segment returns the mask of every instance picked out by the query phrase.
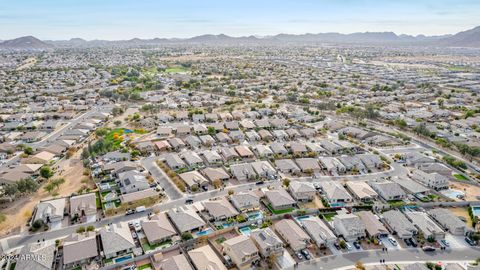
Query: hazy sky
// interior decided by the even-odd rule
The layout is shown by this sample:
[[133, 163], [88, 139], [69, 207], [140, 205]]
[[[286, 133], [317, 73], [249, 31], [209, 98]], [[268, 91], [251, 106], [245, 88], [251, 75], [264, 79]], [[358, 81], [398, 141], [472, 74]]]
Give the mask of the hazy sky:
[[480, 25], [480, 0], [234, 0], [92, 0], [0, 0], [0, 39], [8, 39], [28, 35], [32, 35], [42, 39], [68, 39], [74, 37], [89, 39], [119, 39], [165, 37], [188, 37], [204, 34], [225, 34], [234, 36], [253, 35], [272, 35], [280, 33], [300, 34], [305, 33], [334, 32], [346, 33], [372, 31], [392, 31], [398, 34], [420, 34], [433, 35], [454, 33]]

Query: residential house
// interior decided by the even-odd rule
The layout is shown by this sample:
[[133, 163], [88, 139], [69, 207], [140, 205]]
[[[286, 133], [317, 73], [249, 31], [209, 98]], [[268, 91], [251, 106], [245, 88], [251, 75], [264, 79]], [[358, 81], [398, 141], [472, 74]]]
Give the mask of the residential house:
[[392, 232], [392, 234], [396, 234], [399, 238], [403, 239], [407, 239], [411, 238], [418, 233], [417, 228], [407, 219], [403, 213], [398, 210], [390, 210], [383, 213], [382, 217], [384, 221], [388, 226]]
[[293, 219], [282, 219], [274, 224], [275, 231], [277, 232], [294, 251], [299, 251], [306, 248], [311, 240], [309, 236], [297, 225]]
[[343, 237], [346, 241], [355, 241], [366, 236], [366, 229], [365, 225], [358, 216], [343, 211], [333, 217], [333, 222], [336, 234]]
[[251, 238], [245, 235], [241, 235], [229, 239], [223, 242], [223, 250], [230, 258], [235, 265], [240, 269], [251, 266], [253, 263], [257, 263], [260, 260], [259, 251]]
[[154, 245], [165, 241], [170, 240], [178, 234], [175, 229], [168, 219], [167, 215], [162, 212], [157, 214], [152, 215], [150, 219], [142, 222], [142, 228], [147, 240], [150, 245]]
[[295, 162], [291, 159], [282, 159], [278, 160], [275, 160], [275, 165], [278, 169], [280, 171], [284, 173], [297, 174], [301, 173], [300, 172], [300, 169]]
[[258, 210], [260, 206], [260, 197], [257, 193], [253, 191], [249, 191], [231, 195], [230, 200], [237, 210], [242, 212], [245, 211], [251, 211]]
[[449, 210], [442, 208], [436, 208], [428, 211], [428, 214], [443, 227], [447, 231], [454, 235], [465, 236], [468, 231], [466, 223], [461, 220]]
[[432, 173], [428, 173], [418, 169], [413, 169], [412, 178], [426, 186], [436, 190], [448, 189], [449, 181], [447, 177], [438, 173], [434, 172]]
[[240, 181], [249, 180], [255, 179], [257, 176], [257, 174], [251, 164], [247, 163], [243, 163], [241, 164], [235, 164], [231, 166], [230, 167], [230, 168], [232, 175]]
[[221, 260], [214, 251], [209, 245], [206, 245], [201, 247], [188, 251], [188, 254], [197, 270], [227, 270], [227, 269]]
[[369, 237], [376, 237], [378, 238], [388, 236], [389, 232], [379, 220], [379, 218], [370, 211], [360, 211], [355, 213], [361, 220], [364, 223], [367, 233]]
[[197, 230], [201, 230], [206, 224], [204, 220], [198, 215], [194, 209], [190, 208], [182, 208], [175, 210], [169, 210], [168, 215], [173, 224], [180, 233], [191, 232]]
[[316, 194], [316, 190], [311, 183], [305, 182], [295, 181], [291, 181], [288, 187], [288, 188], [292, 197], [298, 201], [312, 201], [314, 198]]
[[144, 190], [150, 188], [150, 184], [146, 177], [143, 174], [136, 170], [130, 170], [132, 171], [127, 171], [119, 174], [118, 176], [118, 180], [120, 184], [120, 189], [122, 193], [122, 194], [135, 192], [138, 191]]
[[101, 239], [103, 250], [103, 254], [106, 259], [112, 258], [126, 253], [130, 253], [136, 246], [134, 239], [132, 237], [131, 231], [126, 222], [121, 222], [117, 223], [113, 223], [101, 228], [99, 233]]
[[333, 232], [319, 217], [315, 216], [309, 216], [298, 221], [302, 226], [306, 232], [317, 246], [317, 247], [322, 248], [331, 245], [335, 242], [337, 238]]
[[229, 218], [237, 216], [239, 213], [233, 206], [225, 197], [221, 197], [221, 198], [215, 200], [211, 200], [202, 202], [205, 211], [210, 219], [214, 221], [218, 221], [225, 220]]
[[250, 236], [256, 245], [260, 253], [263, 258], [267, 258], [271, 255], [280, 256], [282, 255], [284, 250], [283, 243], [275, 233], [271, 229], [267, 227], [267, 228], [259, 230], [253, 231], [251, 232]]
[[279, 210], [291, 208], [295, 207], [296, 203], [296, 201], [291, 197], [287, 191], [282, 188], [281, 189], [269, 190], [265, 191], [265, 194], [266, 198], [273, 210]]
[[320, 186], [323, 192], [323, 193], [330, 205], [343, 205], [344, 203], [348, 203], [353, 201], [352, 197], [347, 191], [339, 182], [333, 181], [322, 181], [321, 183], [320, 181]]
[[[60, 224], [63, 219], [64, 215], [66, 211], [66, 198], [58, 198], [60, 199], [55, 199], [47, 201], [41, 201], [37, 206], [32, 223], [38, 220], [42, 220], [45, 224]], [[51, 228], [54, 225], [50, 225]]]
[[77, 217], [81, 219], [85, 218], [86, 221], [95, 221], [96, 219], [97, 208], [96, 203], [96, 193], [89, 193], [76, 196], [72, 196], [70, 199], [70, 217], [72, 218]]
[[356, 199], [365, 202], [373, 201], [377, 199], [378, 195], [366, 182], [362, 181], [348, 181], [347, 180], [346, 185], [347, 190], [349, 190], [351, 194], [353, 194]]
[[297, 158], [299, 159], [295, 159], [295, 161], [298, 166], [303, 173], [315, 173], [320, 171], [320, 167], [317, 160], [313, 158]]
[[208, 187], [209, 181], [202, 175], [197, 171], [189, 171], [191, 172], [187, 172], [179, 174], [179, 176], [186, 184], [189, 189], [189, 190], [194, 191], [201, 189], [199, 188], [205, 189]]
[[88, 263], [99, 255], [97, 243], [96, 232], [90, 231], [82, 234], [76, 233], [71, 234], [62, 240], [63, 244], [63, 263], [64, 269], [68, 269], [78, 267]]
[[369, 183], [370, 185], [384, 200], [389, 201], [398, 200], [402, 200], [406, 197], [406, 193], [403, 190], [400, 185], [394, 182], [386, 180], [381, 180], [377, 181], [372, 181]]
[[31, 258], [29, 259], [18, 259], [15, 265], [15, 269], [21, 270], [25, 269], [32, 270], [52, 270], [53, 264], [55, 257], [55, 251], [56, 249], [54, 241], [50, 241], [46, 240], [48, 241], [43, 241], [27, 244], [20, 249], [19, 258]]
[[406, 211], [405, 214], [410, 221], [423, 233], [425, 239], [432, 238], [436, 240], [445, 239], [445, 232], [429, 217], [427, 213], [418, 211]]

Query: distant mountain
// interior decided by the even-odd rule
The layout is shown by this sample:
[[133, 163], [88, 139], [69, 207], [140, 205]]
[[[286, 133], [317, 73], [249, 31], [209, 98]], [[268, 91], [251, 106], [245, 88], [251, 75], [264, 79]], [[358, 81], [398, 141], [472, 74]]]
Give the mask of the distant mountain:
[[460, 32], [452, 36], [443, 39], [439, 41], [439, 43], [446, 46], [455, 47], [480, 47], [480, 26], [479, 26], [472, 29]]
[[106, 41], [108, 40], [93, 40], [89, 41], [79, 38], [73, 38], [69, 40], [47, 41], [41, 41], [31, 36], [18, 38], [0, 43], [0, 48], [33, 49], [42, 49], [54, 47], [90, 47], [113, 46], [140, 46], [166, 44], [179, 44], [184, 43], [218, 45], [230, 45], [253, 44], [268, 45], [291, 44], [320, 44], [324, 43], [343, 44], [399, 45], [462, 47], [480, 47], [480, 26], [476, 28], [458, 33], [454, 35], [430, 36], [420, 35], [414, 36], [402, 34], [398, 35], [392, 32], [369, 32], [345, 34], [337, 33], [322, 33], [314, 34], [310, 33], [297, 35], [291, 34], [280, 34], [273, 36], [259, 37], [253, 36], [234, 37], [223, 34], [216, 35], [210, 34], [202, 35], [189, 38], [161, 38], [145, 39], [135, 38], [128, 40]]
[[0, 43], [0, 48], [17, 49], [45, 49], [50, 48], [53, 46], [52, 45], [42, 41], [32, 36], [24, 36], [26, 37], [22, 37], [10, 40], [2, 41], [4, 42]]

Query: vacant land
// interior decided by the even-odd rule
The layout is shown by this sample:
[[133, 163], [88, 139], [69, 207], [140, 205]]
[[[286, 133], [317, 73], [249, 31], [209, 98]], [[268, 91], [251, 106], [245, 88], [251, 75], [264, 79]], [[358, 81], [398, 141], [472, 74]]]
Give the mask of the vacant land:
[[[24, 231], [26, 228], [26, 224], [38, 202], [42, 200], [46, 200], [52, 198], [52, 195], [46, 192], [42, 186], [37, 192], [28, 196], [20, 198], [9, 204], [5, 205], [7, 207], [2, 211], [7, 221], [0, 223], [0, 236], [9, 234], [13, 232]], [[61, 160], [58, 164], [58, 170], [52, 179], [59, 178], [65, 178], [65, 183], [59, 186], [59, 188], [53, 192], [56, 196], [69, 196], [73, 193], [77, 192], [84, 184], [91, 188], [94, 186], [88, 182], [81, 183], [85, 177], [83, 174], [83, 164], [79, 158], [79, 150], [71, 159]]]
[[466, 183], [456, 182], [450, 182], [450, 187], [454, 189], [463, 191], [465, 194], [465, 200], [470, 201], [477, 201], [480, 193], [480, 187]]

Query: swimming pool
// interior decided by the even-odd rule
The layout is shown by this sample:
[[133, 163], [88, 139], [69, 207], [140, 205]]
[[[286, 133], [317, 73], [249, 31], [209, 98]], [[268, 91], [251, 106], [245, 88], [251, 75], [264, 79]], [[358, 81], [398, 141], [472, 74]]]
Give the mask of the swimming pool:
[[129, 260], [133, 258], [133, 255], [132, 254], [128, 254], [128, 255], [122, 257], [116, 258], [114, 260], [115, 263], [118, 263], [123, 262]]
[[239, 227], [239, 231], [244, 235], [249, 236], [251, 232], [251, 228], [248, 226], [240, 228]]
[[344, 206], [344, 203], [332, 203], [331, 202], [330, 207], [340, 207]]
[[452, 189], [449, 189], [441, 191], [442, 194], [452, 199], [456, 199], [460, 197], [464, 196], [464, 192], [460, 191], [461, 190]]
[[480, 217], [480, 206], [472, 206], [473, 215], [476, 216]]
[[301, 216], [295, 217], [296, 220], [301, 221], [305, 219], [307, 219], [311, 216], [306, 215], [305, 216]]
[[195, 235], [198, 236], [204, 236], [209, 234], [213, 232], [213, 229], [209, 228], [207, 229], [206, 229], [202, 231], [197, 232]]
[[247, 214], [248, 216], [248, 220], [258, 220], [263, 218], [263, 215], [261, 211], [254, 211], [256, 212], [251, 212]]

